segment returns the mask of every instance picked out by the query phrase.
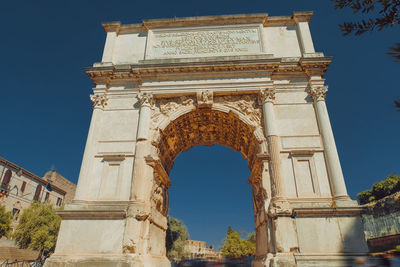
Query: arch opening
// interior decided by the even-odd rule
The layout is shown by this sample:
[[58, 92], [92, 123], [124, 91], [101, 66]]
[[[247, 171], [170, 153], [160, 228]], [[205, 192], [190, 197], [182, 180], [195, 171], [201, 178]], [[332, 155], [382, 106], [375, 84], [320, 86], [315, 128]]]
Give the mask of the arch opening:
[[252, 189], [252, 193], [250, 197], [253, 204], [255, 229], [257, 246], [256, 250], [261, 249], [261, 235], [258, 229], [259, 225], [264, 223], [257, 220], [263, 212], [268, 194], [270, 190], [268, 184], [264, 184], [262, 177], [265, 169], [265, 161], [260, 155], [264, 145], [266, 145], [257, 133], [257, 128], [240, 118], [240, 114], [229, 109], [222, 111], [217, 107], [213, 106], [206, 107], [198, 107], [187, 112], [177, 117], [169, 122], [164, 129], [160, 129], [160, 135], [158, 135], [157, 140], [152, 142], [158, 154], [159, 164], [153, 164], [154, 170], [154, 180], [152, 192], [152, 207], [165, 216], [168, 214], [169, 204], [169, 197], [168, 188], [171, 184], [169, 176], [175, 160], [179, 154], [188, 150], [193, 147], [202, 145], [211, 146], [215, 144], [224, 146], [241, 153], [242, 157], [248, 161], [248, 166], [250, 173], [248, 181]]
[[[168, 215], [183, 221], [187, 227], [190, 240], [206, 242], [206, 246], [195, 252], [198, 247], [187, 245], [187, 249], [190, 253], [189, 259], [202, 258], [209, 260], [220, 260], [219, 255], [215, 253], [217, 248], [222, 247], [223, 240], [226, 236], [228, 226], [241, 233], [242, 238], [246, 238], [248, 234], [255, 231], [253, 219], [254, 215], [252, 197], [252, 188], [247, 182], [249, 171], [246, 160], [242, 158], [239, 152], [235, 152], [230, 148], [216, 144], [211, 147], [201, 145], [192, 148], [178, 156], [170, 173], [171, 185], [168, 189], [169, 195], [169, 202]], [[214, 249], [208, 249], [212, 244]]]

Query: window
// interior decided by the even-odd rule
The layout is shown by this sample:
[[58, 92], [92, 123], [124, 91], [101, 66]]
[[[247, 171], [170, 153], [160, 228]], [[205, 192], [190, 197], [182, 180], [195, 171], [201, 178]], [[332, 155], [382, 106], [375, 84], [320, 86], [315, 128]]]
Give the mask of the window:
[[45, 201], [49, 200], [49, 192], [46, 192]]
[[62, 200], [59, 196], [57, 199], [57, 203], [56, 204], [57, 206], [61, 206], [62, 202]]
[[35, 194], [33, 200], [36, 201], [41, 201], [39, 200], [42, 188], [42, 187], [39, 183], [36, 188]]
[[23, 182], [20, 189], [20, 190], [22, 194], [25, 190], [26, 186], [26, 182], [24, 180]]
[[7, 190], [8, 188], [8, 186], [10, 182], [12, 174], [11, 170], [8, 169], [5, 174], [3, 180], [1, 184], [1, 190]]

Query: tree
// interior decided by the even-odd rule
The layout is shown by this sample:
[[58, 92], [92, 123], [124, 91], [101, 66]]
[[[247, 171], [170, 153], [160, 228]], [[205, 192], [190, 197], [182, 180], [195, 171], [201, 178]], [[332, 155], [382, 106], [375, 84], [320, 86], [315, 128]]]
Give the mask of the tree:
[[255, 233], [250, 233], [245, 240], [241, 238], [238, 232], [233, 230], [231, 226], [229, 226], [227, 232], [226, 238], [224, 239], [224, 243], [221, 251], [223, 255], [233, 258], [240, 258], [250, 256], [254, 256], [256, 247], [255, 238]]
[[[371, 15], [371, 17], [367, 19], [362, 19], [357, 22], [345, 22], [339, 25], [342, 32], [345, 36], [353, 33], [356, 35], [360, 35], [366, 32], [370, 32], [376, 29], [379, 31], [385, 28], [392, 27], [400, 24], [399, 8], [400, 10], [400, 0], [331, 0], [334, 4], [336, 9], [343, 9], [348, 8], [352, 9], [354, 14], [361, 13]], [[390, 52], [385, 53], [392, 56], [393, 56], [397, 62], [400, 62], [400, 43], [396, 43], [394, 46], [389, 48]], [[400, 101], [394, 101], [395, 106], [400, 112]]]
[[166, 243], [167, 257], [172, 261], [178, 261], [182, 259], [187, 256], [187, 252], [185, 250], [185, 241], [189, 239], [189, 235], [186, 227], [183, 222], [171, 216], [167, 216], [167, 223], [168, 227], [166, 233]]
[[344, 35], [347, 35], [353, 33], [356, 35], [360, 35], [366, 32], [375, 30], [376, 29], [381, 30], [385, 28], [393, 26], [400, 23], [399, 9], [400, 7], [400, 0], [333, 0], [332, 1], [335, 5], [335, 9], [341, 9], [348, 8], [352, 9], [354, 14], [360, 13], [364, 14], [375, 15], [375, 18], [362, 19], [361, 21], [355, 22], [344, 22], [343, 24], [339, 25]]
[[19, 219], [19, 223], [16, 230], [13, 235], [20, 248], [30, 248], [35, 250], [39, 250], [43, 253], [46, 253], [54, 251], [61, 221], [61, 219], [50, 204], [42, 204], [38, 202], [33, 202], [29, 208], [25, 209]]
[[247, 255], [251, 256], [255, 256], [256, 248], [256, 236], [255, 232], [253, 232], [247, 235], [245, 242], [246, 242], [247, 251]]
[[4, 206], [0, 205], [0, 238], [4, 236], [8, 237], [10, 233], [11, 227], [12, 215], [10, 211], [7, 212]]
[[[360, 13], [365, 14], [369, 14], [373, 18], [363, 19], [357, 22], [345, 22], [339, 25], [342, 32], [345, 36], [353, 33], [356, 35], [360, 35], [364, 33], [373, 31], [376, 29], [379, 31], [385, 28], [392, 27], [395, 25], [399, 25], [400, 21], [399, 11], [400, 7], [400, 0], [331, 0], [335, 5], [335, 9], [343, 9], [348, 8], [352, 9], [354, 14]], [[390, 47], [388, 54], [394, 57], [396, 61], [400, 62], [400, 43], [396, 43], [394, 47]]]
[[396, 192], [400, 191], [400, 176], [394, 174], [390, 174], [385, 180], [373, 184], [372, 189], [361, 192], [357, 194], [360, 204], [367, 204], [367, 203], [381, 199]]

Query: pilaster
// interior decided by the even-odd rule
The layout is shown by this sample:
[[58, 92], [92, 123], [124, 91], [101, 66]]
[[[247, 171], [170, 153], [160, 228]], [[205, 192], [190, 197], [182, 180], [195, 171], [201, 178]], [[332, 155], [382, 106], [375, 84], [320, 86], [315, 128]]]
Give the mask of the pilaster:
[[311, 18], [311, 14], [307, 13], [299, 12], [295, 12], [293, 15], [294, 20], [296, 23], [297, 31], [299, 40], [300, 40], [303, 57], [307, 54], [313, 54], [316, 52], [315, 51], [310, 31], [309, 25], [309, 21]]
[[89, 96], [93, 104], [93, 111], [89, 129], [87, 141], [85, 147], [78, 183], [74, 199], [79, 200], [83, 200], [87, 199], [87, 194], [90, 189], [91, 168], [94, 158], [97, 146], [96, 145], [99, 139], [100, 129], [102, 122], [102, 113], [104, 108], [107, 104], [108, 99], [107, 94], [107, 88], [104, 86], [99, 87], [94, 89], [95, 93]]
[[107, 23], [102, 25], [107, 33], [106, 40], [103, 52], [102, 58], [102, 62], [112, 62], [113, 55], [115, 44], [120, 26], [121, 26], [119, 22], [116, 22], [112, 23]]

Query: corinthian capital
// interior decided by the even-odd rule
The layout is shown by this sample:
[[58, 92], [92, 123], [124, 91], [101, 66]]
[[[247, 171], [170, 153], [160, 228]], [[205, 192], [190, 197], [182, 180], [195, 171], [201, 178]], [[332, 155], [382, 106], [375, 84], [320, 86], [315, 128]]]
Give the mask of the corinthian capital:
[[92, 101], [93, 105], [93, 107], [99, 107], [104, 108], [107, 104], [108, 99], [106, 95], [107, 94], [94, 94], [90, 95], [90, 100]]
[[309, 93], [314, 100], [315, 101], [325, 101], [326, 94], [328, 90], [328, 86], [311, 86], [309, 90]]
[[141, 107], [146, 106], [150, 107], [153, 103], [153, 95], [148, 93], [141, 93], [137, 95], [137, 97], [139, 101]]
[[274, 87], [269, 87], [261, 91], [261, 97], [262, 103], [271, 102], [273, 102], [275, 99], [275, 95], [276, 91]]

